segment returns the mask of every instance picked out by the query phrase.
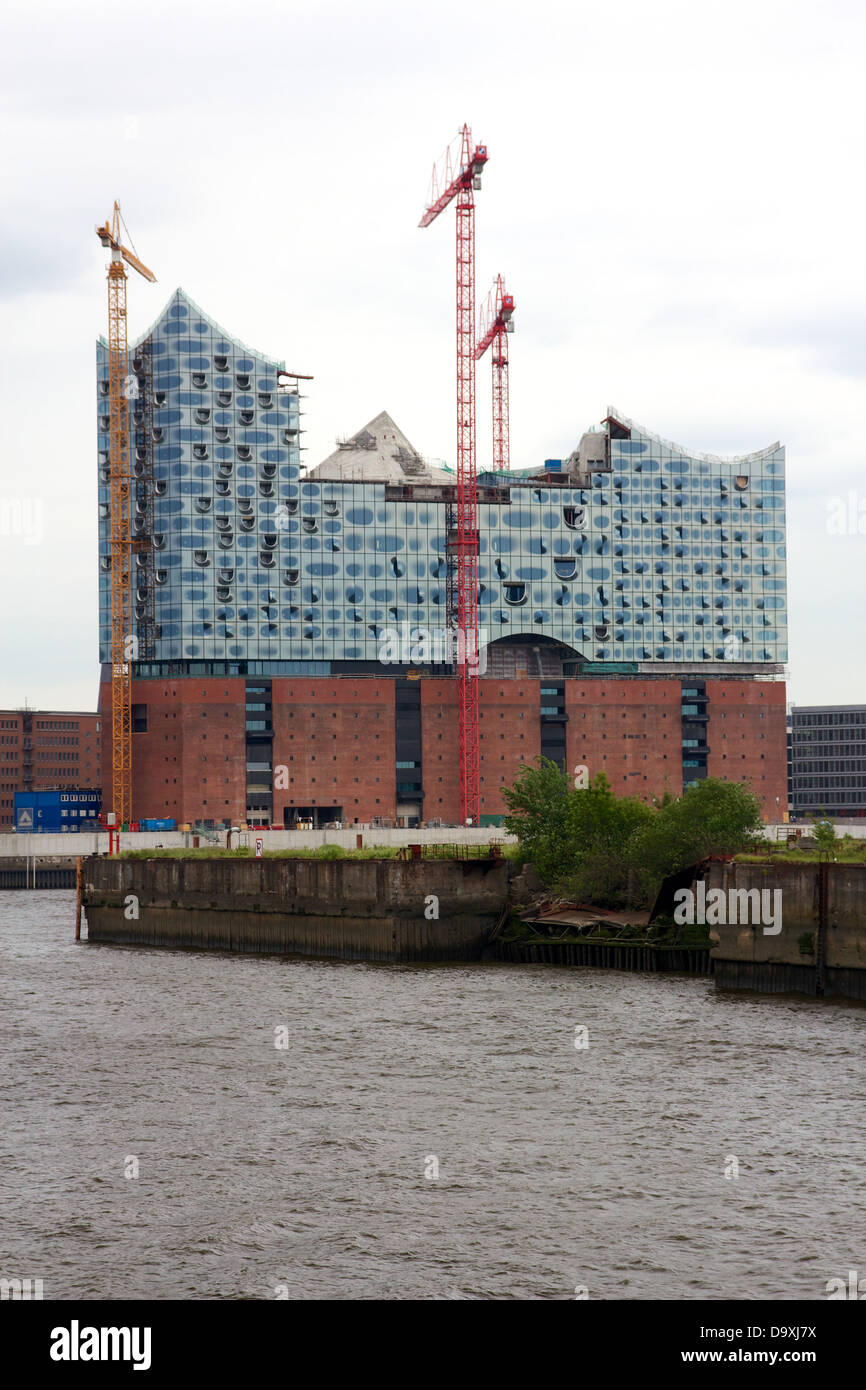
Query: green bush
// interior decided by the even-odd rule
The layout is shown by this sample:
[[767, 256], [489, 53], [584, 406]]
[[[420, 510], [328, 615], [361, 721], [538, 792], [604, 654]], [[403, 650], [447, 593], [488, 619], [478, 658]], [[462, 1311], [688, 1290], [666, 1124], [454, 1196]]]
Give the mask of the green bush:
[[512, 787], [502, 789], [508, 809], [504, 827], [519, 838], [519, 858], [533, 862], [541, 881], [553, 891], [580, 902], [604, 904], [611, 907], [644, 905], [652, 900], [663, 878], [711, 855], [731, 854], [755, 846], [762, 823], [760, 803], [755, 793], [745, 785], [707, 778], [689, 787], [679, 799], [667, 793], [657, 805], [649, 806], [635, 797], [615, 797], [603, 772], [584, 790], [575, 790], [566, 774], [550, 761], [543, 758], [522, 768]]

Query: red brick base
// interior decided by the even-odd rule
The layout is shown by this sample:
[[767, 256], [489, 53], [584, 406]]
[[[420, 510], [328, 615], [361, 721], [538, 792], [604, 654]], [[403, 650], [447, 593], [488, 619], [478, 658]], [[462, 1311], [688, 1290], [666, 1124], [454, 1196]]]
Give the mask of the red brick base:
[[[273, 823], [282, 825], [284, 806], [341, 806], [344, 824], [396, 816], [395, 681], [392, 677], [337, 676], [272, 679], [274, 777]], [[244, 678], [186, 678], [134, 681], [133, 704], [146, 707], [147, 730], [133, 734], [133, 817], [241, 823], [246, 817], [245, 683]], [[566, 764], [569, 771], [583, 763], [592, 775], [604, 771], [615, 793], [650, 799], [683, 791], [680, 679], [633, 677], [565, 680]], [[785, 689], [783, 682], [707, 678], [707, 775], [751, 783], [762, 801], [766, 819], [781, 819], [787, 804]], [[541, 681], [483, 679], [480, 684], [481, 814], [497, 815], [505, 811], [501, 788], [512, 783], [522, 763], [534, 761], [541, 749]], [[425, 819], [458, 822], [457, 679], [425, 677], [421, 681], [422, 773]], [[111, 719], [102, 717], [104, 805], [110, 810]], [[100, 714], [110, 715], [110, 684], [100, 691]]]

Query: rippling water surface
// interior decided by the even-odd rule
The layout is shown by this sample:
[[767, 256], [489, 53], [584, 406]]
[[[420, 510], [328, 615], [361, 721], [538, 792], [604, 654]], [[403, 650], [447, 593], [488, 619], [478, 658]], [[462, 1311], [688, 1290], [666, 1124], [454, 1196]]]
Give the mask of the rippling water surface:
[[[283, 1285], [291, 1298], [571, 1298], [580, 1284], [595, 1298], [823, 1298], [827, 1280], [863, 1268], [863, 1008], [838, 1002], [719, 994], [707, 980], [502, 965], [389, 966], [122, 948], [73, 942], [74, 894], [0, 892], [2, 1277], [43, 1277], [45, 1298], [272, 1299]], [[575, 1050], [575, 1027], [588, 1027], [588, 1049]]]

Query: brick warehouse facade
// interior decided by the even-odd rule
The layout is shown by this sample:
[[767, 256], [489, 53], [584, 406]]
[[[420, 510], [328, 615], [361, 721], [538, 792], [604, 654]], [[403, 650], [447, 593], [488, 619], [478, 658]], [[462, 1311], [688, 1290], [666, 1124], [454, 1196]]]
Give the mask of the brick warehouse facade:
[[100, 787], [102, 782], [102, 736], [100, 717], [95, 713], [21, 709], [17, 710], [0, 710], [0, 833], [9, 833], [14, 827], [14, 798], [16, 792], [37, 791], [58, 788]]
[[[457, 680], [449, 676], [367, 676], [147, 680], [135, 682], [134, 817], [170, 817], [183, 824], [269, 824], [398, 822], [407, 774], [397, 763], [413, 761], [413, 796], [420, 783], [424, 822], [458, 823], [459, 775], [457, 760]], [[512, 783], [522, 764], [544, 753], [570, 770], [585, 764], [592, 775], [603, 770], [615, 791], [649, 800], [668, 791], [678, 796], [690, 774], [683, 766], [684, 732], [701, 732], [709, 775], [753, 784], [768, 820], [781, 819], [786, 805], [785, 687], [782, 682], [731, 678], [707, 680], [703, 696], [683, 695], [696, 685], [676, 677], [480, 680], [481, 813], [487, 821], [505, 812], [502, 787]], [[105, 767], [110, 767], [110, 719], [103, 719]], [[101, 709], [110, 710], [111, 687], [104, 683]], [[562, 735], [562, 755], [550, 738]], [[417, 759], [397, 756], [417, 748]]]

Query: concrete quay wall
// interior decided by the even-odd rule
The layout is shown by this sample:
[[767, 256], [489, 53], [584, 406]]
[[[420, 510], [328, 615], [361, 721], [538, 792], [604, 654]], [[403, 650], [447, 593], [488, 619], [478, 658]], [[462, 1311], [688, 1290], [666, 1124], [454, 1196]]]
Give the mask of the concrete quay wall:
[[839, 863], [777, 864], [711, 863], [705, 876], [707, 893], [720, 888], [727, 896], [731, 890], [756, 890], [780, 893], [781, 931], [767, 931], [761, 922], [725, 922], [710, 925], [715, 980], [719, 986], [775, 993], [792, 991], [866, 999], [866, 865]]
[[508, 863], [502, 860], [420, 860], [166, 859], [132, 860], [95, 857], [84, 861], [84, 905], [90, 941], [378, 960], [441, 960], [478, 958], [504, 911], [508, 887]]

